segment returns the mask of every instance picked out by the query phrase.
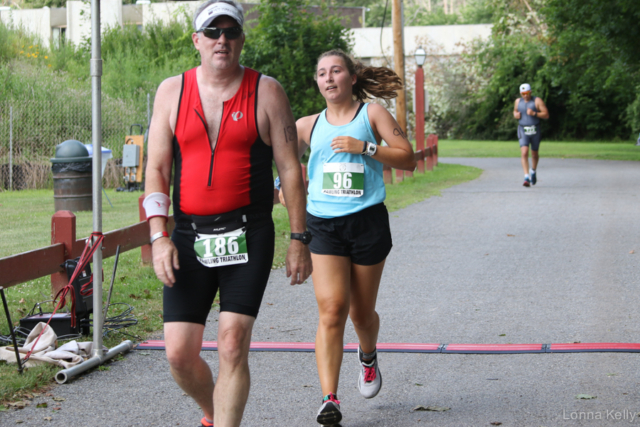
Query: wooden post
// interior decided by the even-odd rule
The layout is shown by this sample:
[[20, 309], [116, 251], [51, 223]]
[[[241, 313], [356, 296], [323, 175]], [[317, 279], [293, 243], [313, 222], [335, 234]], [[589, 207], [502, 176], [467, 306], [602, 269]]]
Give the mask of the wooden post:
[[434, 166], [437, 166], [438, 164], [438, 137], [437, 135], [433, 135], [433, 148], [432, 146], [434, 161]]
[[427, 143], [426, 154], [426, 167], [428, 171], [432, 171], [434, 166], [433, 158], [434, 158], [433, 154], [434, 150], [432, 144], [433, 146], [433, 136], [431, 133], [427, 138], [426, 145]]
[[[150, 244], [146, 244], [141, 246], [141, 257], [143, 264], [152, 264], [152, 249]], [[147, 220], [146, 216], [146, 212], [143, 206], [144, 199], [145, 197], [144, 193], [138, 198], [139, 206], [139, 218], [141, 222]]]
[[385, 184], [392, 184], [392, 171], [391, 167], [384, 165], [383, 166], [383, 180]]
[[[415, 74], [415, 103], [416, 107], [415, 116], [416, 151], [424, 150], [424, 137], [425, 139], [424, 131], [425, 123], [424, 116], [425, 112], [424, 87], [424, 71], [421, 66], [417, 66]], [[424, 160], [419, 160], [417, 167], [419, 173], [425, 173]]]
[[[403, 39], [403, 31], [402, 0], [393, 0], [392, 19], [393, 40], [394, 50], [394, 70], [405, 84], [404, 46]], [[396, 119], [402, 130], [406, 136], [407, 131], [406, 108], [406, 99], [404, 88], [398, 91], [398, 95], [396, 99]], [[403, 171], [396, 168], [396, 183], [403, 181]]]
[[[76, 241], [76, 217], [71, 211], [62, 210], [57, 212], [52, 216], [51, 227], [51, 244], [62, 243], [64, 246], [64, 260], [71, 259], [74, 253], [74, 245]], [[51, 275], [51, 283], [52, 297], [56, 295], [58, 291], [68, 284], [68, 278], [66, 272], [62, 268], [60, 271]]]

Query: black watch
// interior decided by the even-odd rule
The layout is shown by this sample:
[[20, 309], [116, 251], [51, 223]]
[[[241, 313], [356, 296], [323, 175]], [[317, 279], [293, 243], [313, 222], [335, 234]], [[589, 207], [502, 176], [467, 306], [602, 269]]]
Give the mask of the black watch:
[[293, 239], [301, 241], [303, 244], [307, 245], [311, 242], [312, 238], [312, 237], [311, 233], [307, 230], [302, 233], [291, 233], [290, 238]]

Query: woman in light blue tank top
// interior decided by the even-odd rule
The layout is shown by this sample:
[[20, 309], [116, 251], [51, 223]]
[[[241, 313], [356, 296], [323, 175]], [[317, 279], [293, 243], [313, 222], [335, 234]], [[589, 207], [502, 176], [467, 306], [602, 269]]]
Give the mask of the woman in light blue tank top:
[[350, 316], [359, 339], [358, 360], [358, 387], [364, 398], [371, 398], [377, 395], [382, 383], [376, 352], [376, 347], [380, 321], [375, 308], [379, 285], [386, 258], [392, 246], [388, 214], [383, 202], [386, 196], [382, 170], [384, 164], [402, 170], [414, 170], [416, 165], [412, 147], [400, 126], [389, 112], [379, 104], [362, 102], [369, 98], [393, 98], [402, 86], [400, 78], [390, 69], [382, 67], [367, 67], [355, 62], [342, 51], [333, 50], [319, 57], [315, 78], [328, 107], [321, 113], [299, 119], [297, 123], [299, 155], [311, 148], [308, 166], [309, 178], [307, 213], [307, 226], [313, 237], [309, 245], [313, 263], [312, 276], [320, 317], [316, 339], [316, 357], [323, 398], [316, 422], [325, 425], [337, 424], [342, 418], [337, 392], [343, 353], [343, 339], [347, 317]]

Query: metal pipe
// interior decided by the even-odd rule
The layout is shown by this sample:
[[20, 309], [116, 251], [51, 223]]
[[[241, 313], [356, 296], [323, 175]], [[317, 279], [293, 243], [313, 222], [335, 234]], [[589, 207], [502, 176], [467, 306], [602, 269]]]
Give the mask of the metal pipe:
[[13, 167], [12, 169], [13, 161], [12, 163], [13, 158], [12, 154], [13, 142], [12, 136], [13, 124], [13, 116], [12, 112], [13, 112], [12, 106], [10, 106], [10, 137], [9, 164], [9, 190], [11, 191], [13, 188]]
[[[92, 166], [93, 180], [92, 192], [93, 198], [93, 232], [102, 232], [102, 188], [101, 135], [102, 131], [101, 112], [101, 83], [102, 69], [100, 23], [100, 0], [91, 0], [91, 28], [92, 32], [91, 59], [90, 69], [92, 80], [92, 126], [93, 162]], [[103, 354], [103, 348], [102, 287], [102, 248], [98, 248], [94, 253], [93, 260], [94, 277], [93, 282], [93, 357], [101, 358]]]
[[13, 324], [11, 320], [9, 311], [8, 306], [4, 292], [4, 288], [0, 286], [0, 294], [3, 302], [4, 308], [6, 315], [14, 348], [16, 359], [18, 366], [18, 370], [19, 374], [23, 374], [23, 369], [15, 335], [14, 329], [13, 328]]
[[[133, 344], [131, 340], [126, 340], [117, 346], [110, 349], [107, 353], [102, 356], [95, 356], [73, 367], [59, 371], [54, 378], [59, 384], [63, 384], [73, 377], [105, 362], [118, 354], [129, 351], [133, 348]], [[93, 354], [96, 353], [94, 348]]]
[[109, 290], [105, 307], [103, 319], [107, 320], [107, 314], [110, 303], [116, 274], [120, 251], [121, 247], [121, 245], [117, 245], [112, 276]]

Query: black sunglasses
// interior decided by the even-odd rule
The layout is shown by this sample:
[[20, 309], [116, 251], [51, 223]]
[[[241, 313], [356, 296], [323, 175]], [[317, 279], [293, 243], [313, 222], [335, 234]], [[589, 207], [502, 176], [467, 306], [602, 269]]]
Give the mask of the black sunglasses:
[[200, 30], [206, 37], [214, 40], [220, 38], [223, 33], [227, 39], [232, 40], [238, 39], [243, 33], [242, 27], [233, 27], [223, 28], [209, 27], [205, 27]]

